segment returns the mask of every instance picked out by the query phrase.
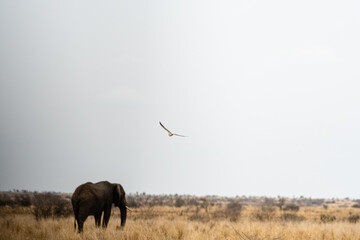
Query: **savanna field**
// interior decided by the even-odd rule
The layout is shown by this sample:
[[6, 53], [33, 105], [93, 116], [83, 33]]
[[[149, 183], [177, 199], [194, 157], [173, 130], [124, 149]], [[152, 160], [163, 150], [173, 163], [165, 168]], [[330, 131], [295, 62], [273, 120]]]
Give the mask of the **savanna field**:
[[78, 234], [74, 229], [74, 219], [70, 202], [70, 195], [50, 193], [10, 192], [1, 192], [0, 240], [14, 239], [95, 239], [130, 239], [243, 239], [247, 240], [298, 239], [332, 239], [337, 240], [344, 239], [360, 239], [360, 206], [357, 200], [343, 199], [316, 199], [302, 198], [292, 199], [288, 198], [242, 197], [234, 197], [230, 198], [213, 196], [202, 197], [173, 195], [157, 195], [136, 194], [127, 196], [128, 204], [132, 211], [128, 213], [125, 229], [119, 229], [120, 224], [119, 209], [114, 207], [108, 229], [96, 228], [93, 216], [89, 216], [84, 225], [84, 233]]

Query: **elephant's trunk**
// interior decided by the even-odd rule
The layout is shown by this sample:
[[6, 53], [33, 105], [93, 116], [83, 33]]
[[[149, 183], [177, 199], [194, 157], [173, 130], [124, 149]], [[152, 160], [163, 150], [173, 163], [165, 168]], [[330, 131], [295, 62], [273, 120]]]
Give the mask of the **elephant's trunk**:
[[124, 206], [119, 206], [121, 215], [121, 227], [124, 227], [126, 222], [127, 213], [127, 209], [126, 205], [122, 205]]

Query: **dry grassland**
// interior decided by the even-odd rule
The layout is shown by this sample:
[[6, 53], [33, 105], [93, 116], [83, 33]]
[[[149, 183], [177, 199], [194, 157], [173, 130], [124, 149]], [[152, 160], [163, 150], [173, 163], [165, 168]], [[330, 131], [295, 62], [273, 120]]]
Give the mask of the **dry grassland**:
[[[266, 210], [261, 210], [261, 206], [243, 206], [240, 217], [235, 221], [231, 221], [221, 214], [221, 206], [213, 206], [205, 209], [192, 206], [180, 207], [155, 206], [138, 208], [129, 214], [125, 229], [116, 228], [120, 225], [119, 210], [115, 208], [107, 230], [95, 228], [94, 219], [91, 215], [85, 223], [83, 234], [79, 234], [74, 231], [73, 221], [72, 217], [53, 219], [43, 219], [37, 222], [32, 214], [26, 209], [13, 211], [8, 208], [0, 208], [0, 240], [14, 239], [18, 240], [33, 239], [46, 239], [50, 240], [75, 239], [101, 240], [120, 239], [128, 240], [143, 239], [192, 239], [196, 240], [209, 239], [228, 239], [265, 240], [279, 239], [290, 240], [301, 239], [318, 240], [322, 239], [341, 240], [360, 239], [360, 222], [352, 223], [348, 221], [349, 216], [360, 214], [360, 210], [352, 208], [341, 208], [337, 206], [332, 206], [327, 209], [319, 206], [315, 207], [302, 207], [298, 212], [288, 212], [290, 219], [283, 219], [284, 212], [277, 208], [273, 209], [267, 220], [260, 220], [256, 219], [257, 214], [266, 214]], [[325, 222], [320, 219], [321, 214], [328, 216], [335, 216], [336, 220]]]

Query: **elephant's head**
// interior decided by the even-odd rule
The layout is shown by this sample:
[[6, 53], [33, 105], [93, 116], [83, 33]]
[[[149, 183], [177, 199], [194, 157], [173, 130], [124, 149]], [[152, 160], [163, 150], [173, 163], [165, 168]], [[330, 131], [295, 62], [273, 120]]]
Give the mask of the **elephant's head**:
[[120, 184], [113, 184], [113, 190], [114, 188], [113, 195], [113, 202], [115, 205], [115, 206], [119, 207], [121, 215], [121, 227], [124, 227], [126, 222], [127, 212], [126, 200], [125, 196], [125, 192], [123, 188]]

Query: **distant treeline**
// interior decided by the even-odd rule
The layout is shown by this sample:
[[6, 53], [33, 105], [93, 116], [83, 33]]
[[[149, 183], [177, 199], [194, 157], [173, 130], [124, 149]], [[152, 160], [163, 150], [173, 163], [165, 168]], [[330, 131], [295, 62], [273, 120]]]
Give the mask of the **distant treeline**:
[[[137, 193], [135, 194], [127, 194], [126, 198], [129, 207], [136, 208], [146, 206], [168, 206], [172, 207], [191, 206], [198, 206], [202, 204], [206, 201], [213, 205], [224, 204], [235, 202], [245, 205], [259, 206], [264, 204], [269, 205], [283, 205], [287, 204], [301, 206], [301, 207], [320, 206], [337, 202], [344, 199], [338, 199], [308, 198], [304, 197], [294, 198], [287, 198], [279, 196], [274, 198], [263, 196], [259, 197], [253, 196], [244, 196], [226, 197], [210, 195], [206, 196], [182, 195], [175, 194], [171, 195], [161, 194], [163, 195], [155, 195], [143, 193]], [[71, 194], [67, 193], [47, 192], [32, 192], [25, 190], [16, 190], [0, 192], [0, 206], [22, 206], [27, 207], [35, 204], [38, 199], [44, 196], [50, 199], [61, 199], [70, 202]], [[353, 199], [355, 207], [360, 207], [360, 199]], [[348, 197], [344, 200], [350, 200]]]
[[[236, 202], [245, 205], [255, 206], [268, 205], [273, 205], [277, 206], [282, 205], [296, 205], [301, 207], [320, 206], [327, 204], [332, 204], [342, 200], [343, 199], [334, 199], [312, 198], [298, 197], [300, 198], [287, 198], [279, 196], [277, 197], [269, 197], [263, 196], [259, 197], [253, 196], [244, 196], [226, 197], [210, 195], [206, 196], [180, 195], [150, 195], [145, 193], [137, 194], [131, 194], [127, 195], [127, 201], [130, 207], [155, 206], [199, 206], [205, 201], [209, 202], [214, 205], [224, 204]], [[360, 204], [360, 199], [350, 201]], [[346, 198], [345, 200], [349, 200], [351, 199]]]

